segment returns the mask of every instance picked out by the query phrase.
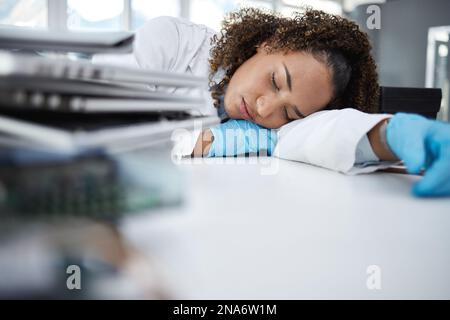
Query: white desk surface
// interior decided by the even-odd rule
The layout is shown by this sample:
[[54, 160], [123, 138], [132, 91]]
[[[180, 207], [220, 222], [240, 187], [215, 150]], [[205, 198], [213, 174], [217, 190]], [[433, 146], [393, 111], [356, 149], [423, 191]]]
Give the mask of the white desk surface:
[[[410, 187], [420, 177], [389, 173], [349, 176], [304, 164], [272, 158], [262, 158], [260, 164], [219, 164], [228, 159], [207, 159], [205, 164], [189, 164], [189, 159], [178, 167], [185, 178], [186, 198], [184, 206], [130, 217], [124, 220], [120, 228], [126, 238], [144, 252], [156, 258], [165, 272], [167, 283], [176, 299], [382, 299], [450, 298], [450, 199], [418, 199], [410, 196]], [[377, 265], [381, 271], [381, 290], [369, 290], [366, 284], [368, 278], [367, 267]], [[277, 174], [268, 174], [273, 169]]]

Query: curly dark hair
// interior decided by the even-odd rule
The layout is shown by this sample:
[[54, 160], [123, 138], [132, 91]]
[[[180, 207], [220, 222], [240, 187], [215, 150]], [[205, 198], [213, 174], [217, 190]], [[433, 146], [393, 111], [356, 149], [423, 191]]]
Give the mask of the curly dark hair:
[[[224, 93], [226, 87], [235, 71], [248, 59], [255, 55], [257, 46], [265, 42], [269, 45], [266, 52], [290, 52], [303, 51], [311, 53], [316, 59], [330, 67], [333, 83], [333, 99], [325, 109], [339, 109], [349, 107], [357, 109], [364, 112], [375, 113], [379, 111], [378, 104], [379, 86], [375, 62], [371, 54], [371, 46], [367, 34], [360, 30], [357, 24], [343, 17], [308, 8], [303, 12], [295, 12], [293, 17], [289, 18], [283, 17], [277, 13], [269, 12], [254, 8], [244, 8], [228, 14], [223, 22], [221, 31], [211, 39], [212, 47], [210, 53], [210, 73], [209, 77], [211, 93], [216, 107], [219, 105], [218, 100]], [[213, 81], [214, 74], [223, 67], [225, 75], [218, 84]]]

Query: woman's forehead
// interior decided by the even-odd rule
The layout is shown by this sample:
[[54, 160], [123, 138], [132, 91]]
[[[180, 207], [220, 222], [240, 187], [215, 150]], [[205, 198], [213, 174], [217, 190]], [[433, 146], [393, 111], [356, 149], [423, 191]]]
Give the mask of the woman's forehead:
[[331, 84], [332, 75], [330, 69], [323, 63], [314, 58], [311, 54], [303, 52], [293, 52], [285, 54], [281, 54], [273, 57], [276, 64], [283, 69], [287, 69], [282, 73], [289, 73], [292, 80], [292, 89], [299, 89], [297, 85], [302, 85], [306, 81], [312, 85], [322, 87], [325, 85]]
[[311, 106], [322, 106], [328, 103], [332, 96], [333, 91], [331, 70], [323, 63], [314, 58], [311, 54], [303, 52], [295, 52], [279, 56], [280, 62], [288, 71], [290, 75], [292, 88], [292, 94], [298, 99]]

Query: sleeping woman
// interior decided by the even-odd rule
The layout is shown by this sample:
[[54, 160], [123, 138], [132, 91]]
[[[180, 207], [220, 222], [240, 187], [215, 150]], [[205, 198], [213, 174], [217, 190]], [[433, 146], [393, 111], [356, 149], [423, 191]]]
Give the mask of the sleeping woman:
[[413, 187], [413, 194], [420, 196], [437, 196], [450, 195], [450, 124], [429, 120], [415, 114], [379, 114], [378, 103], [379, 88], [376, 67], [367, 35], [353, 22], [341, 17], [309, 9], [290, 18], [252, 8], [247, 8], [228, 14], [219, 33], [208, 28], [179, 18], [161, 17], [149, 21], [137, 31], [134, 54], [135, 63], [143, 69], [188, 73], [209, 78], [210, 101], [203, 114], [217, 114], [222, 121], [219, 125], [191, 132], [178, 143], [178, 152], [182, 155], [205, 157], [234, 156], [248, 154], [265, 154], [308, 163], [345, 173], [372, 172], [402, 160], [411, 174], [426, 170], [423, 179]]

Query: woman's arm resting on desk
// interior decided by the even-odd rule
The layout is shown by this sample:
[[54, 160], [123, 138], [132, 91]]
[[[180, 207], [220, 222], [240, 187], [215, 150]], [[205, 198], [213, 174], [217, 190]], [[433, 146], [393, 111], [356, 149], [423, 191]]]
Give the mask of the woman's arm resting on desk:
[[374, 127], [367, 133], [368, 138], [373, 151], [378, 158], [382, 161], [397, 161], [399, 160], [396, 156], [391, 150], [386, 141], [386, 127], [389, 119], [383, 119]]
[[[383, 141], [387, 140], [382, 138], [382, 133], [380, 129], [382, 125], [386, 125], [387, 120], [381, 120], [374, 128], [369, 131], [367, 135], [370, 142], [372, 148], [377, 157], [381, 160], [390, 161], [394, 161], [398, 160], [388, 147]], [[205, 129], [199, 136], [192, 153], [193, 156], [198, 157], [207, 156], [214, 139], [214, 137], [210, 129]]]
[[[354, 159], [345, 159], [353, 165], [354, 161], [355, 148], [352, 144], [356, 146], [359, 140], [370, 130], [366, 145], [371, 144], [375, 154], [370, 158], [377, 158], [383, 160], [395, 160], [395, 158], [383, 144], [379, 134], [380, 120], [387, 118], [386, 115], [364, 122], [367, 115], [353, 110], [347, 111], [336, 110], [332, 112], [326, 111], [318, 116], [310, 116], [307, 120], [295, 121], [281, 128], [282, 138], [280, 152], [281, 158], [305, 162], [343, 172], [348, 171], [334, 164], [322, 164], [314, 160], [314, 157], [308, 156], [309, 153], [319, 152], [328, 158], [344, 157]], [[267, 155], [272, 155], [278, 141], [277, 130], [270, 130], [244, 120], [231, 120], [206, 130], [196, 137], [196, 143], [191, 155], [196, 157], [209, 156], [232, 156], [245, 153], [259, 153], [265, 150]], [[348, 129], [351, 122], [363, 123], [361, 130]], [[330, 141], [328, 135], [334, 137], [334, 141], [325, 144], [320, 140]], [[337, 155], [335, 150], [343, 150], [342, 145], [346, 150]], [[227, 132], [232, 135], [232, 139], [226, 139]], [[233, 144], [237, 144], [237, 148], [233, 148]]]
[[[276, 156], [282, 158], [304, 162], [347, 173], [351, 171], [348, 165], [354, 166], [355, 158], [354, 153], [359, 139], [366, 134], [375, 155], [382, 161], [392, 161], [403, 160], [409, 173], [417, 173], [425, 169], [424, 178], [413, 186], [412, 192], [418, 196], [450, 196], [450, 124], [438, 121], [433, 121], [417, 115], [400, 113], [390, 118], [386, 115], [355, 115], [355, 111], [348, 111], [349, 115], [332, 114], [320, 120], [320, 115], [315, 119], [309, 118], [310, 126], [306, 121], [309, 117], [303, 120], [302, 125], [294, 125], [281, 136], [277, 148], [281, 145]], [[222, 151], [223, 143], [219, 143], [214, 146], [214, 133], [208, 129], [201, 134], [193, 151], [194, 156], [218, 156], [211, 154], [211, 146], [216, 150]], [[253, 152], [260, 149], [259, 140], [244, 138], [245, 142], [238, 151]], [[271, 139], [271, 130], [262, 128], [264, 140], [269, 141], [268, 154], [271, 154], [274, 145], [277, 141], [276, 135]], [[347, 125], [358, 119], [366, 123], [357, 128]], [[217, 127], [227, 128], [226, 123]], [[219, 156], [231, 155], [226, 153]]]
[[[386, 143], [386, 138], [382, 136], [385, 132], [382, 128], [382, 126], [386, 126], [388, 120], [386, 119], [381, 121], [373, 128], [367, 133], [368, 138], [371, 146], [374, 152], [379, 159], [383, 161], [397, 161], [398, 159], [392, 152]], [[210, 129], [205, 129], [199, 136], [196, 144], [193, 150], [192, 155], [196, 157], [207, 156], [214, 139], [214, 137]]]

